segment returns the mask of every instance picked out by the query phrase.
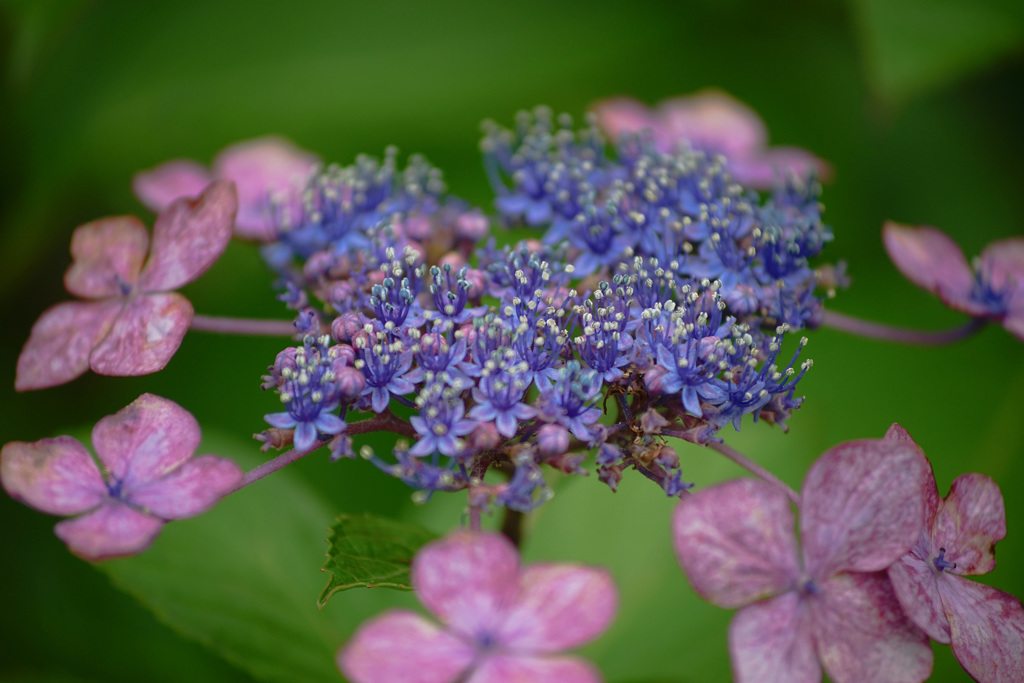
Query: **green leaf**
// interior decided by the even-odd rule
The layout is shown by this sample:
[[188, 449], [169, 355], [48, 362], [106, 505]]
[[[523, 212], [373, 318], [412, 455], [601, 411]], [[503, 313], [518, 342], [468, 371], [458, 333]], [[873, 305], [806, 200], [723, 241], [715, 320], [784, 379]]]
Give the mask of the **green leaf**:
[[[407, 606], [406, 594], [389, 591], [359, 591], [348, 594], [338, 609], [319, 611], [315, 601], [322, 585], [321, 565], [328, 522], [338, 515], [305, 481], [285, 470], [231, 495], [202, 517], [168, 524], [153, 546], [141, 555], [98, 565], [119, 588], [132, 595], [175, 630], [206, 645], [257, 678], [270, 681], [338, 681], [335, 654], [357, 625], [368, 617], [396, 604]], [[246, 469], [258, 463], [251, 445], [232, 440], [207, 438], [200, 451], [232, 456]]]
[[1016, 0], [854, 0], [862, 41], [862, 53], [869, 81], [876, 94], [889, 104], [900, 104], [931, 89], [944, 86], [988, 65], [1024, 45], [1024, 4]]
[[330, 574], [329, 582], [320, 594], [318, 605], [321, 609], [334, 593], [357, 587], [385, 587], [412, 591], [409, 572], [413, 556], [426, 543], [436, 538], [436, 534], [416, 525], [368, 514], [341, 514], [332, 525], [326, 562], [322, 570]]

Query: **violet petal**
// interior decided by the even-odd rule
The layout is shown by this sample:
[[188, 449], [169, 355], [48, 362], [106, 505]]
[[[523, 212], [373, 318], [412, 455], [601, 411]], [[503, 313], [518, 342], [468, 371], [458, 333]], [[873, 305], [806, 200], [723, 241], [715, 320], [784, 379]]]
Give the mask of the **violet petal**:
[[89, 367], [90, 352], [107, 335], [122, 306], [121, 301], [95, 301], [91, 302], [67, 302], [55, 305], [44, 312], [33, 326], [30, 336], [18, 358], [15, 382], [15, 388], [20, 391], [50, 387], [67, 382], [83, 374]]
[[686, 139], [696, 147], [723, 153], [730, 159], [743, 157], [763, 147], [767, 141], [767, 131], [760, 117], [746, 105], [721, 91], [710, 89], [687, 96], [664, 100], [657, 109], [667, 135], [675, 143]]
[[819, 586], [820, 594], [810, 601], [819, 656], [829, 677], [836, 681], [860, 681], [910, 683], [927, 679], [932, 669], [933, 654], [926, 634], [909, 621], [902, 610], [885, 572], [862, 573], [840, 573]]
[[338, 667], [353, 683], [392, 683], [396, 681], [417, 681], [421, 683], [450, 683], [470, 666], [475, 655], [473, 648], [417, 614], [401, 610], [392, 610], [362, 625], [337, 656]]
[[721, 607], [734, 608], [788, 589], [799, 576], [793, 514], [786, 495], [770, 484], [750, 479], [739, 479], [699, 491], [681, 500], [674, 513], [673, 544], [684, 571], [697, 593], [703, 598]]
[[231, 238], [237, 207], [237, 199], [233, 184], [223, 181], [212, 182], [197, 198], [179, 198], [158, 215], [154, 226], [150, 259], [138, 279], [138, 290], [145, 292], [152, 292], [173, 290], [199, 277], [221, 256]]
[[109, 500], [91, 513], [59, 522], [55, 527], [55, 533], [77, 556], [90, 561], [99, 561], [138, 553], [148, 548], [163, 527], [163, 521], [137, 511], [119, 501]]
[[608, 628], [617, 611], [617, 592], [611, 576], [602, 569], [561, 564], [563, 565], [532, 565], [520, 574], [520, 592], [506, 613], [497, 638], [502, 647], [520, 652], [551, 653], [577, 647], [595, 638]]
[[167, 520], [182, 519], [202, 514], [235, 488], [242, 478], [243, 474], [238, 466], [232, 460], [210, 455], [204, 455], [189, 460], [165, 476], [150, 483], [132, 489], [128, 495], [131, 503], [145, 509], [152, 515]]
[[196, 162], [187, 160], [172, 160], [150, 170], [137, 173], [133, 179], [133, 189], [136, 196], [149, 208], [156, 212], [162, 211], [173, 201], [181, 197], [193, 197], [198, 195], [213, 179], [205, 168]]
[[412, 583], [421, 603], [459, 634], [471, 639], [485, 632], [494, 633], [500, 622], [503, 608], [514, 600], [518, 587], [519, 556], [515, 548], [505, 537], [496, 534], [464, 531], [457, 532], [423, 547], [415, 557], [412, 567]]
[[774, 683], [820, 683], [822, 670], [815, 647], [814, 631], [807, 605], [796, 592], [791, 591], [772, 598], [745, 606], [736, 613], [729, 626], [728, 637], [735, 680], [739, 682]]
[[90, 299], [124, 296], [126, 292], [121, 287], [134, 285], [142, 268], [149, 246], [149, 237], [145, 226], [134, 216], [121, 216], [97, 220], [78, 227], [73, 234], [71, 244], [72, 264], [64, 276], [65, 286], [70, 293], [83, 298]]
[[165, 476], [181, 465], [192, 456], [200, 441], [199, 423], [189, 412], [174, 402], [147, 392], [113, 415], [102, 418], [95, 426], [92, 433], [92, 442], [97, 455], [114, 478], [122, 482], [128, 491]]
[[987, 574], [995, 568], [994, 544], [1006, 536], [1006, 521], [1002, 494], [997, 484], [990, 478], [981, 474], [963, 474], [954, 481], [935, 518], [932, 528], [932, 547], [946, 549], [945, 559], [957, 565], [948, 571], [959, 575]]
[[923, 526], [924, 503], [921, 482], [927, 478], [927, 461], [916, 446], [889, 440], [880, 439], [847, 442], [830, 449], [810, 467], [802, 486], [800, 528], [806, 570], [814, 579], [824, 579], [842, 570], [873, 571], [884, 569], [904, 554], [917, 540]]
[[950, 574], [939, 586], [950, 623], [953, 653], [968, 673], [978, 680], [987, 683], [1017, 683], [1024, 680], [1024, 610], [1019, 599], [989, 586]]
[[737, 182], [753, 187], [770, 187], [781, 178], [794, 175], [800, 178], [807, 178], [813, 173], [817, 179], [828, 181], [832, 176], [832, 169], [830, 165], [805, 149], [790, 147], [774, 147], [751, 156], [730, 158], [728, 166], [730, 171]]
[[99, 505], [105, 497], [106, 485], [92, 457], [82, 444], [67, 435], [31, 443], [13, 442], [5, 444], [0, 452], [0, 479], [5, 490], [13, 497], [40, 511], [57, 515], [78, 514]]
[[191, 303], [182, 295], [175, 293], [141, 295], [131, 299], [114, 320], [109, 332], [103, 340], [96, 345], [89, 358], [89, 365], [95, 373], [112, 376], [138, 376], [156, 372], [164, 368], [178, 349], [188, 329], [194, 313]]

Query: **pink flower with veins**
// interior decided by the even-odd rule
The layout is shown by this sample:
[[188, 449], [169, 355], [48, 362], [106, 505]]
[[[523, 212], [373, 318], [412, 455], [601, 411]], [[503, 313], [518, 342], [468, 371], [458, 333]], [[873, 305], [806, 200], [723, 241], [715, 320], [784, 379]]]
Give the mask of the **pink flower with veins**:
[[790, 503], [780, 488], [762, 481], [747, 479], [730, 481], [683, 498], [674, 513], [674, 546], [685, 573], [699, 596], [723, 608], [739, 608], [729, 628], [729, 645], [736, 681], [798, 683], [821, 680], [823, 670], [836, 682], [922, 682], [930, 674], [933, 655], [926, 636], [904, 616], [884, 570], [910, 548], [919, 533], [923, 504], [919, 483], [928, 463], [914, 446], [885, 440], [864, 440], [845, 443], [827, 451], [809, 468], [800, 497], [799, 545]]
[[670, 152], [682, 144], [713, 154], [722, 154], [728, 159], [728, 168], [738, 183], [759, 189], [771, 188], [780, 172], [805, 177], [813, 171], [821, 179], [830, 179], [832, 174], [830, 165], [807, 151], [791, 147], [767, 147], [767, 129], [758, 115], [743, 103], [718, 90], [708, 89], [691, 95], [664, 100], [654, 109], [630, 98], [616, 98], [600, 101], [592, 106], [599, 127], [615, 142], [625, 133], [638, 133], [647, 129], [652, 134], [655, 147], [664, 152]]
[[133, 188], [137, 197], [148, 207], [159, 213], [178, 197], [197, 195], [207, 184], [216, 179], [233, 181], [237, 186], [239, 206], [234, 233], [242, 238], [268, 242], [274, 238], [274, 227], [268, 220], [267, 211], [269, 198], [309, 179], [320, 163], [318, 156], [297, 147], [286, 139], [271, 136], [240, 142], [224, 149], [215, 159], [211, 171], [191, 160], [173, 160], [147, 171], [138, 173], [133, 180]]
[[[1006, 536], [1006, 522], [1002, 494], [993, 480], [981, 474], [964, 474], [955, 480], [946, 499], [940, 498], [930, 467], [920, 481], [925, 504], [925, 519], [916, 544], [888, 570], [895, 592], [907, 615], [935, 641], [952, 645], [953, 654], [972, 677], [981, 682], [1018, 682], [1024, 680], [1024, 609], [1017, 597], [961, 577], [988, 573], [995, 567], [994, 544]], [[886, 435], [887, 439], [916, 445], [904, 429], [895, 423]]]
[[564, 683], [585, 683], [602, 680], [598, 672], [585, 660], [555, 654], [588, 642], [607, 629], [617, 609], [617, 593], [611, 578], [604, 570], [574, 565], [545, 564], [521, 568], [517, 551], [508, 540], [498, 534], [461, 531], [423, 547], [412, 562], [412, 584], [421, 603], [438, 617], [442, 626], [407, 610], [392, 610], [362, 625], [338, 656], [338, 666], [354, 683], [390, 683], [397, 681], [436, 683], [463, 681], [470, 683], [495, 683], [513, 681]]
[[972, 315], [1000, 320], [1007, 330], [1024, 341], [1024, 238], [1016, 237], [990, 243], [970, 266], [958, 244], [934, 227], [922, 226], [914, 227], [888, 222], [883, 226], [883, 241], [890, 258], [905, 277], [924, 289], [937, 295], [950, 307]]
[[92, 431], [92, 440], [100, 466], [81, 443], [67, 435], [32, 443], [10, 442], [0, 450], [0, 482], [11, 496], [49, 515], [79, 515], [56, 524], [55, 533], [77, 555], [92, 562], [138, 553], [150, 546], [166, 521], [188, 518], [205, 512], [240, 483], [243, 474], [233, 461], [211, 455], [192, 457], [200, 441], [199, 424], [189, 412], [170, 400], [145, 393], [125, 408], [100, 420]]
[[195, 312], [186, 297], [170, 291], [196, 279], [220, 257], [230, 240], [237, 204], [234, 186], [227, 182], [214, 182], [196, 199], [177, 199], [156, 218], [151, 245], [146, 229], [137, 218], [129, 216], [100, 219], [76, 228], [71, 241], [72, 264], [64, 276], [67, 291], [86, 300], [60, 303], [45, 311], [34, 326], [17, 362], [15, 388], [20, 391], [58, 385], [76, 378], [90, 368], [101, 375], [130, 376], [150, 374], [164, 368], [179, 347]]

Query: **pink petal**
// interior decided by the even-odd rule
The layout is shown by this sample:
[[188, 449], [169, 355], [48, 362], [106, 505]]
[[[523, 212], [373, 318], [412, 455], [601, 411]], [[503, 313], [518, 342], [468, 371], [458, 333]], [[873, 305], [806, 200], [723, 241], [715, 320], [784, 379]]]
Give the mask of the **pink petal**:
[[50, 387], [67, 382], [83, 374], [89, 366], [89, 357], [92, 350], [108, 332], [123, 303], [119, 301], [97, 301], [93, 302], [67, 302], [55, 305], [44, 312], [33, 326], [30, 336], [18, 359], [15, 383], [15, 388], [20, 391]]
[[232, 182], [218, 181], [210, 184], [197, 198], [179, 198], [158, 215], [154, 226], [151, 256], [138, 280], [138, 291], [151, 292], [173, 290], [199, 277], [220, 257], [230, 240], [237, 210], [237, 198]]
[[591, 107], [598, 126], [611, 140], [616, 141], [624, 134], [635, 133], [645, 130], [655, 130], [659, 128], [660, 123], [653, 114], [651, 109], [631, 98], [622, 97], [599, 101]]
[[265, 213], [269, 196], [296, 187], [301, 187], [314, 171], [319, 163], [317, 156], [297, 147], [287, 140], [279, 137], [267, 137], [239, 143], [227, 148], [218, 155], [213, 167], [218, 178], [232, 181], [236, 184], [239, 204], [235, 231], [240, 237], [263, 240], [272, 239], [273, 225], [269, 224]]
[[941, 643], [948, 644], [950, 640], [949, 622], [945, 615], [937, 582], [941, 578], [932, 562], [934, 556], [931, 551], [931, 545], [928, 537], [923, 537], [909, 553], [890, 566], [887, 571], [895, 593], [905, 613], [911, 621], [926, 632], [929, 637]]
[[761, 119], [751, 108], [723, 92], [715, 90], [705, 90], [690, 96], [675, 98], [663, 101], [658, 108], [658, 114], [667, 135], [673, 144], [683, 140], [691, 142], [695, 147], [721, 152], [731, 159], [738, 159], [751, 154], [765, 145], [767, 138], [767, 131]]
[[519, 581], [519, 556], [514, 546], [507, 539], [497, 534], [462, 531], [455, 533], [423, 547], [414, 559], [412, 567], [412, 583], [422, 604], [458, 633], [470, 639], [494, 633], [500, 622], [504, 609], [515, 597]]
[[113, 415], [102, 418], [95, 426], [92, 433], [93, 446], [103, 464], [129, 491], [168, 475], [191, 457], [200, 441], [199, 424], [190, 413], [173, 401], [146, 393]]
[[859, 681], [911, 683], [927, 679], [931, 672], [933, 656], [927, 636], [909, 621], [902, 611], [886, 574], [882, 572], [869, 573], [845, 573], [835, 576], [820, 586], [820, 594], [810, 600], [819, 656], [829, 677], [836, 681]]
[[196, 162], [185, 160], [172, 160], [153, 169], [136, 174], [133, 180], [133, 189], [137, 197], [149, 208], [157, 212], [162, 211], [175, 200], [182, 197], [193, 197], [199, 195], [213, 179], [207, 170]]
[[1011, 286], [1014, 292], [1012, 298], [1017, 306], [1024, 306], [1024, 238], [1016, 237], [993, 242], [984, 249], [980, 257], [984, 271], [991, 279], [992, 284], [999, 289], [1005, 286]]
[[595, 638], [605, 631], [613, 620], [617, 610], [617, 592], [611, 576], [601, 569], [569, 565], [533, 565], [520, 574], [520, 592], [515, 602], [507, 612], [497, 635], [497, 641], [505, 648], [517, 651], [541, 654], [557, 652], [577, 647]]
[[185, 297], [176, 293], [161, 294], [146, 294], [132, 298], [116, 318], [107, 335], [93, 350], [89, 358], [89, 365], [95, 373], [112, 376], [135, 376], [149, 374], [163, 369], [177, 350], [191, 322], [194, 312], [191, 304]]
[[344, 675], [355, 683], [391, 683], [397, 681], [406, 681], [420, 683], [450, 683], [470, 666], [475, 656], [475, 651], [465, 643], [415, 613], [398, 610], [392, 610], [363, 624], [337, 656], [337, 665]]
[[1006, 536], [1006, 520], [1002, 495], [997, 484], [987, 476], [979, 474], [963, 474], [954, 481], [948, 494], [939, 509], [932, 527], [932, 549], [946, 548], [945, 560], [956, 563], [956, 568], [949, 571], [959, 575], [985, 574], [995, 568], [994, 544]]
[[681, 500], [674, 513], [673, 544], [685, 574], [701, 597], [721, 607], [734, 608], [788, 589], [799, 576], [793, 514], [788, 500], [783, 493], [771, 485], [751, 479], [741, 479], [727, 482], [698, 492]]
[[592, 664], [579, 659], [567, 657], [537, 657], [506, 655], [493, 655], [485, 658], [481, 664], [468, 679], [467, 683], [599, 683], [603, 680], [600, 674]]
[[74, 260], [64, 277], [65, 285], [69, 292], [83, 298], [103, 298], [124, 296], [121, 285], [132, 286], [138, 277], [149, 246], [149, 239], [145, 226], [133, 216], [123, 216], [97, 220], [78, 227], [72, 236], [71, 251]]
[[1004, 319], [1003, 324], [1006, 329], [1024, 342], [1024, 307], [1016, 310], [1012, 310]]
[[[925, 503], [924, 529], [930, 529], [941, 504], [942, 500], [938, 493], [937, 487], [931, 465], [925, 456], [926, 473], [919, 482]], [[924, 456], [924, 452], [905, 429], [897, 423], [893, 423], [885, 434], [884, 439], [913, 446]]]
[[99, 505], [105, 497], [106, 487], [96, 463], [82, 444], [67, 435], [31, 443], [13, 442], [5, 444], [0, 452], [0, 482], [11, 496], [43, 512], [58, 515], [78, 514]]
[[148, 548], [163, 527], [163, 521], [137, 511], [117, 501], [110, 500], [89, 514], [59, 522], [55, 527], [55, 534], [67, 544], [73, 553], [86, 560], [97, 561], [139, 553]]
[[947, 581], [940, 582], [940, 588], [951, 628], [953, 653], [967, 672], [976, 679], [988, 683], [1017, 683], [1024, 680], [1024, 610], [1016, 597], [988, 586], [950, 574]]
[[737, 157], [729, 160], [729, 169], [736, 181], [743, 185], [759, 189], [770, 188], [781, 178], [792, 176], [807, 178], [813, 173], [817, 179], [828, 181], [833, 175], [831, 166], [808, 151], [792, 147], [774, 147], [755, 155]]
[[883, 228], [883, 242], [891, 259], [904, 276], [914, 283], [932, 293], [941, 294], [944, 300], [952, 306], [970, 312], [977, 307], [970, 304], [969, 297], [973, 284], [974, 276], [959, 246], [945, 234], [934, 228], [925, 226], [913, 227], [887, 222]]
[[819, 683], [821, 679], [821, 667], [815, 647], [815, 635], [807, 605], [794, 590], [769, 599], [748, 605], [737, 612], [730, 624], [728, 638], [735, 680], [739, 682], [752, 681], [758, 683]]
[[243, 475], [237, 464], [230, 460], [210, 455], [206, 455], [191, 459], [165, 476], [150, 483], [132, 489], [128, 495], [130, 502], [144, 509], [152, 515], [167, 520], [182, 519], [202, 514], [237, 486]]
[[814, 579], [824, 579], [842, 570], [873, 571], [884, 569], [909, 550], [923, 530], [924, 500], [921, 483], [930, 475], [927, 461], [916, 446], [889, 440], [862, 440], [841, 444], [827, 451], [810, 468], [803, 484], [800, 525], [806, 570]]

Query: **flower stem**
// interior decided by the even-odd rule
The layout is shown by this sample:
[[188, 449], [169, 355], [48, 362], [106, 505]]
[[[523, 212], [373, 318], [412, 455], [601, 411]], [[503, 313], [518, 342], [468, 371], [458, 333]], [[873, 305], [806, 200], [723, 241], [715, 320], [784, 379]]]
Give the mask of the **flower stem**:
[[279, 320], [258, 320], [208, 316], [195, 314], [189, 327], [193, 330], [235, 335], [278, 336], [293, 337], [297, 332], [295, 327], [291, 321]]
[[776, 486], [783, 491], [793, 504], [799, 506], [800, 497], [794, 490], [763, 467], [723, 442], [710, 442], [708, 446], [757, 476], [766, 482]]
[[859, 319], [838, 312], [826, 310], [824, 313], [823, 326], [828, 327], [864, 337], [909, 344], [930, 345], [938, 345], [952, 343], [968, 337], [981, 329], [987, 322], [982, 318], [972, 318], [967, 324], [948, 330], [934, 331], [912, 330]]
[[[390, 432], [411, 438], [415, 437], [416, 433], [410, 424], [388, 411], [363, 421], [348, 424], [338, 435], [355, 435], [383, 431]], [[286, 452], [267, 462], [260, 465], [246, 473], [240, 483], [234, 490], [239, 490], [288, 465], [317, 450], [329, 441], [329, 440], [318, 440], [306, 450], [295, 449]]]

